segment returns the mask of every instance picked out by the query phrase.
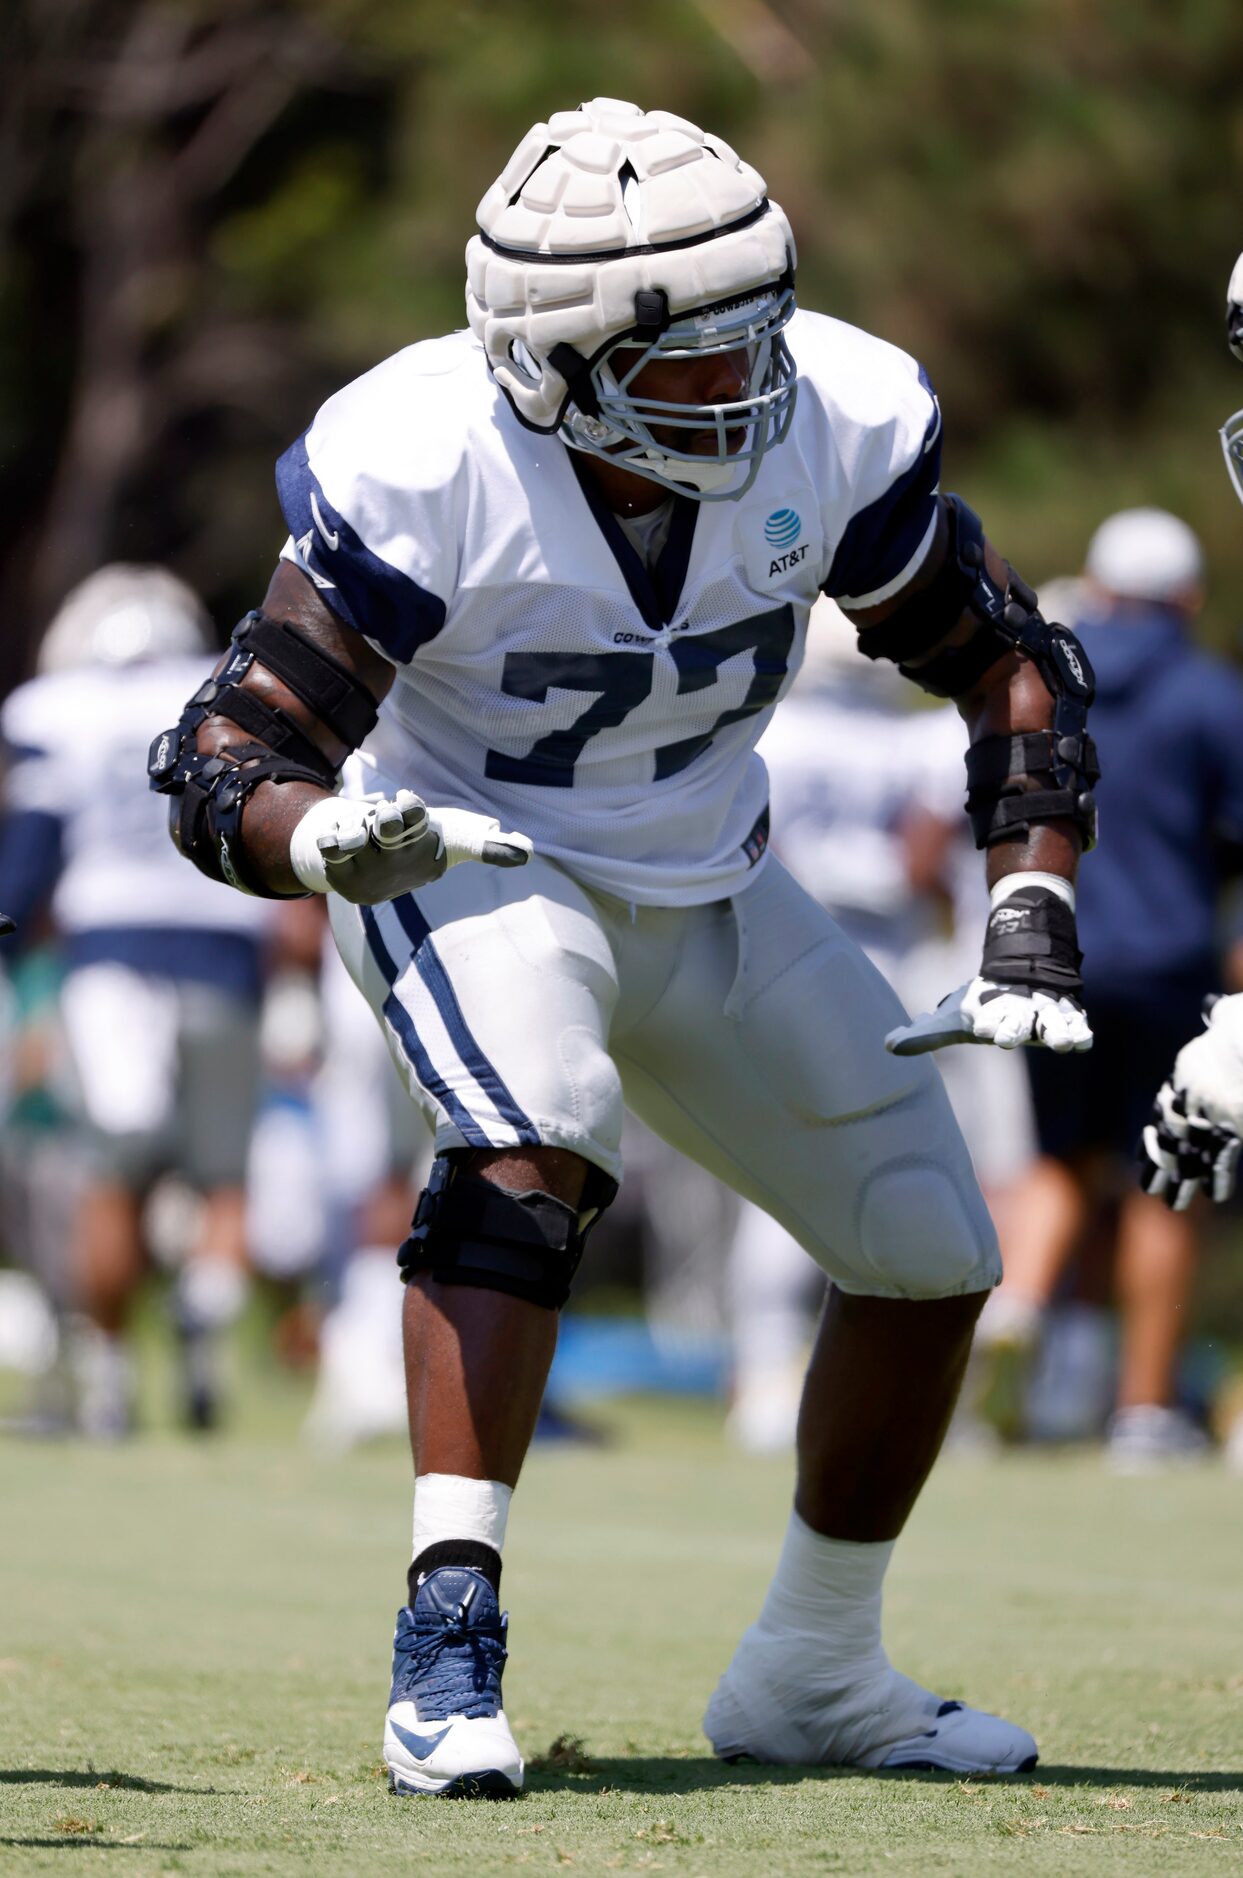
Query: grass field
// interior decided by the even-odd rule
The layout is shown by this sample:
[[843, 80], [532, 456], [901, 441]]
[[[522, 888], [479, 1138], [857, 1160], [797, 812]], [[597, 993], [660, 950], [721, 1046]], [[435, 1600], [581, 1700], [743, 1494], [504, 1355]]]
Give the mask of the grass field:
[[935, 1688], [1014, 1715], [1038, 1734], [1044, 1759], [1036, 1774], [1006, 1782], [723, 1767], [711, 1760], [697, 1726], [706, 1695], [762, 1592], [786, 1515], [788, 1467], [732, 1456], [708, 1407], [644, 1404], [615, 1410], [609, 1450], [536, 1450], [512, 1515], [504, 1591], [513, 1619], [506, 1706], [532, 1766], [526, 1797], [513, 1805], [396, 1801], [386, 1794], [378, 1753], [391, 1629], [408, 1537], [407, 1463], [396, 1447], [329, 1464], [268, 1433], [194, 1447], [165, 1435], [116, 1451], [4, 1443], [0, 1460], [0, 1870], [113, 1874], [490, 1873], [514, 1869], [686, 1873], [1233, 1873], [1243, 1864], [1243, 1523], [1240, 1485], [1209, 1468], [1158, 1482], [1109, 1479], [1094, 1458], [945, 1462], [920, 1508], [891, 1575], [887, 1639], [900, 1666]]

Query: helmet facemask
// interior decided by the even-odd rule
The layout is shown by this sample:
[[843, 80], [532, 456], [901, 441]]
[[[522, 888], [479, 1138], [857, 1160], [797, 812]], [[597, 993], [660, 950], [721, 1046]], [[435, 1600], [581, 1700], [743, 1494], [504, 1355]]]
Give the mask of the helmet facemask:
[[[1234, 356], [1243, 362], [1243, 254], [1239, 255], [1232, 272], [1227, 289], [1226, 330], [1227, 343]], [[1243, 502], [1243, 409], [1233, 414], [1220, 429], [1219, 434], [1230, 480], [1239, 498]]]
[[[786, 437], [792, 417], [796, 392], [796, 368], [783, 335], [795, 305], [792, 287], [784, 282], [764, 291], [676, 315], [654, 334], [642, 326], [612, 338], [571, 382], [572, 403], [560, 430], [565, 442], [678, 494], [691, 494], [702, 500], [735, 500], [753, 484], [764, 454]], [[745, 352], [748, 364], [745, 396], [724, 403], [690, 404], [658, 400], [634, 391], [635, 382], [651, 361], [697, 359]], [[690, 448], [707, 435], [715, 438], [715, 448]]]
[[1219, 432], [1228, 473], [1238, 498], [1243, 502], [1243, 409], [1230, 416]]

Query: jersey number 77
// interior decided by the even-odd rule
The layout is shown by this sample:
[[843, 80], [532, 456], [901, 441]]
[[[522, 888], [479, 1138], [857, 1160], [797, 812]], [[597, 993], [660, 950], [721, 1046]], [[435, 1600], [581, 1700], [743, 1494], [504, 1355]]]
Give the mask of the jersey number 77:
[[[506, 694], [544, 703], [550, 689], [591, 692], [594, 699], [572, 724], [539, 739], [525, 757], [515, 757], [490, 749], [484, 771], [490, 779], [549, 787], [573, 787], [576, 762], [593, 736], [617, 726], [651, 694], [656, 654], [641, 650], [599, 654], [509, 653], [505, 660], [501, 685]], [[787, 672], [795, 625], [793, 608], [788, 604], [708, 632], [673, 640], [667, 648], [678, 671], [678, 696], [693, 693], [715, 684], [720, 666], [743, 652], [753, 653], [754, 671], [743, 703], [722, 713], [701, 733], [656, 748], [655, 780], [663, 780], [680, 772], [708, 748], [718, 730], [756, 714], [775, 702]]]

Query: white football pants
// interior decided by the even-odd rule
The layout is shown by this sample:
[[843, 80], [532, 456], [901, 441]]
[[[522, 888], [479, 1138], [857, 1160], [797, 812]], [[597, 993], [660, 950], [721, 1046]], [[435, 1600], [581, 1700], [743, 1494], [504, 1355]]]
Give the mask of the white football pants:
[[569, 1149], [619, 1179], [623, 1101], [664, 1138], [781, 1222], [845, 1292], [924, 1299], [989, 1289], [1001, 1276], [996, 1239], [940, 1079], [928, 1058], [889, 1056], [882, 1038], [905, 1015], [893, 991], [830, 917], [770, 855], [734, 899], [689, 908], [637, 907], [581, 887], [559, 866], [538, 856], [519, 870], [460, 865], [426, 889], [369, 909], [329, 896], [332, 926], [345, 964], [382, 1023], [394, 1060], [435, 1135], [436, 1150], [542, 1144]]

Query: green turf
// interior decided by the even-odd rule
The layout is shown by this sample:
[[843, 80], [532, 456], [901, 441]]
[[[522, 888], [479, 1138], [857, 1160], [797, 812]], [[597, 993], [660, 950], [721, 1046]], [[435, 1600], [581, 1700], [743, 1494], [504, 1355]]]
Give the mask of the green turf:
[[[887, 1639], [900, 1666], [935, 1688], [1014, 1715], [1036, 1731], [1045, 1759], [1035, 1776], [992, 1782], [720, 1767], [708, 1757], [697, 1724], [707, 1692], [761, 1594], [784, 1521], [790, 1479], [784, 1464], [740, 1460], [725, 1449], [710, 1410], [647, 1405], [616, 1412], [616, 1443], [605, 1452], [536, 1451], [513, 1512], [504, 1590], [514, 1619], [506, 1705], [534, 1770], [518, 1804], [395, 1801], [385, 1792], [378, 1755], [390, 1632], [408, 1536], [407, 1467], [396, 1448], [330, 1463], [259, 1437], [193, 1447], [165, 1435], [117, 1452], [4, 1443], [0, 1455], [0, 1870], [118, 1873], [491, 1873], [518, 1868], [694, 1874], [1025, 1872], [1131, 1874], [1237, 1871], [1243, 1861], [1243, 1522], [1238, 1485], [1211, 1468], [1156, 1482], [1109, 1479], [1094, 1458], [944, 1463], [891, 1573]], [[583, 1747], [547, 1755], [558, 1736], [578, 1737]]]

